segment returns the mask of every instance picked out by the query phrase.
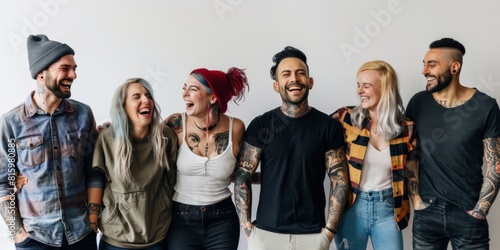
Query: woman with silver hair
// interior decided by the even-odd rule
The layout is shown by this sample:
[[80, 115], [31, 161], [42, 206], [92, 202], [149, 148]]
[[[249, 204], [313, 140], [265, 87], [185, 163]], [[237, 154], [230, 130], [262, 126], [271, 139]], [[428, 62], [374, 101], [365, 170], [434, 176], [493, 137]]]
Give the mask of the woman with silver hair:
[[[90, 223], [95, 231], [98, 227], [103, 234], [98, 249], [165, 249], [165, 239], [171, 221], [172, 196], [175, 179], [177, 148], [177, 138], [174, 132], [168, 127], [161, 125], [160, 109], [154, 98], [152, 86], [145, 80], [140, 78], [133, 78], [128, 80], [117, 89], [112, 100], [111, 113], [111, 125], [100, 132], [94, 149], [93, 166], [104, 172], [107, 179], [107, 184], [102, 194], [102, 212], [99, 219], [99, 209], [101, 204], [95, 204], [95, 209], [89, 215]], [[101, 197], [89, 197], [92, 201], [101, 200]]]
[[364, 63], [358, 70], [357, 91], [360, 98], [360, 104], [355, 107], [342, 107], [331, 116], [340, 122], [344, 129], [344, 137], [346, 141], [346, 156], [349, 168], [350, 191], [348, 197], [348, 207], [342, 217], [335, 240], [337, 249], [366, 249], [368, 238], [370, 238], [374, 249], [403, 249], [403, 240], [401, 231], [407, 226], [410, 214], [410, 206], [405, 184], [405, 166], [409, 151], [415, 150], [411, 143], [415, 123], [405, 118], [403, 106], [398, 87], [398, 80], [395, 70], [386, 62], [378, 60]]
[[171, 127], [177, 134], [179, 148], [177, 161], [178, 171], [175, 188], [172, 225], [167, 237], [168, 250], [223, 249], [234, 250], [238, 247], [240, 232], [239, 220], [233, 203], [231, 199], [231, 192], [228, 187], [231, 182], [231, 177], [235, 169], [236, 159], [245, 128], [243, 121], [225, 114], [228, 103], [232, 98], [235, 102], [241, 100], [248, 85], [246, 76], [242, 69], [231, 68], [226, 72], [201, 68], [192, 71], [183, 87], [182, 96], [186, 105], [186, 112], [173, 114], [166, 121], [167, 126]]

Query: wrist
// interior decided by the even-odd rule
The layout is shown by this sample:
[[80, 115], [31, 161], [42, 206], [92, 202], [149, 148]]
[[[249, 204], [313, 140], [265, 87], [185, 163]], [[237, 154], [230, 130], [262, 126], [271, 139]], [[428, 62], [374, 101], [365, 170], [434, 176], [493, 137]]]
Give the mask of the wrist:
[[338, 233], [336, 231], [332, 229], [327, 226], [323, 227], [328, 231], [335, 235]]
[[87, 207], [88, 213], [89, 215], [94, 214], [98, 216], [100, 216], [101, 210], [101, 208], [99, 204], [95, 203], [88, 203]]

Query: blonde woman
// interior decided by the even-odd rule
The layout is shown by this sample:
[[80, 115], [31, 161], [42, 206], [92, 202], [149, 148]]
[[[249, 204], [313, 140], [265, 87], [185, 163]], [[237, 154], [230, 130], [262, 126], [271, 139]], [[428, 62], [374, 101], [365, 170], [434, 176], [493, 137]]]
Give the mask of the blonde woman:
[[407, 226], [410, 213], [410, 208], [404, 180], [405, 166], [408, 153], [413, 150], [410, 139], [413, 133], [414, 127], [413, 123], [405, 118], [404, 109], [398, 88], [398, 78], [392, 66], [383, 61], [378, 60], [364, 63], [358, 70], [357, 91], [360, 98], [360, 104], [355, 107], [343, 107], [331, 115], [343, 125], [346, 144], [346, 156], [349, 167], [349, 176], [351, 187], [348, 201], [348, 206], [341, 220], [338, 234], [334, 237], [338, 249], [366, 249], [368, 238], [370, 238], [374, 249], [403, 249], [403, 240], [401, 230]]

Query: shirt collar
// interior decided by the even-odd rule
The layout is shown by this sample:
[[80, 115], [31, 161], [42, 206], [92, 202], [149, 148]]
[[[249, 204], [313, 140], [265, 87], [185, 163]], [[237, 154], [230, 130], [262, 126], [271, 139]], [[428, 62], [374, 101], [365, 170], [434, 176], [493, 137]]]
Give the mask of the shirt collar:
[[[35, 91], [32, 91], [30, 95], [27, 98], [25, 102], [25, 109], [26, 115], [27, 117], [31, 117], [35, 115], [36, 114], [47, 114], [44, 110], [40, 108], [34, 103], [33, 98]], [[74, 110], [73, 108], [66, 98], [62, 100], [62, 101], [56, 110], [54, 110], [53, 115], [57, 115], [61, 113], [68, 112], [73, 112]]]

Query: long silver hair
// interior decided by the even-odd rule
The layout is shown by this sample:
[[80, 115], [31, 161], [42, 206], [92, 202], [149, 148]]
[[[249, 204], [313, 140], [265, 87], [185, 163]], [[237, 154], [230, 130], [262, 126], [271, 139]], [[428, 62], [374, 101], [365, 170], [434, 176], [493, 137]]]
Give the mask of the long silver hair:
[[152, 87], [145, 79], [139, 78], [130, 78], [117, 88], [113, 97], [110, 113], [112, 122], [111, 125], [114, 135], [114, 161], [117, 166], [115, 169], [115, 174], [124, 181], [130, 181], [132, 176], [131, 175], [130, 167], [132, 162], [132, 151], [133, 153], [132, 140], [133, 136], [132, 129], [132, 125], [124, 107], [126, 99], [127, 90], [130, 85], [136, 83], [141, 84], [149, 93], [154, 104], [153, 114], [149, 132], [149, 139], [153, 148], [154, 156], [160, 167], [168, 169], [168, 163], [166, 151], [166, 140], [163, 134], [161, 124], [161, 111], [157, 102], [155, 101]]

